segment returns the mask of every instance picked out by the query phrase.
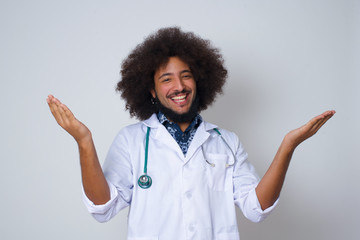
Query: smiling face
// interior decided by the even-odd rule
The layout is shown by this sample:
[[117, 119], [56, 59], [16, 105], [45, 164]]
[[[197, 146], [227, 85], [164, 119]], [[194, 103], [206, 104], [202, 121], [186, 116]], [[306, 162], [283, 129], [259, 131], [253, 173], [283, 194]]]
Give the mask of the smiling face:
[[183, 61], [177, 57], [170, 57], [167, 63], [157, 69], [154, 75], [154, 89], [150, 90], [153, 97], [158, 99], [163, 106], [171, 110], [176, 114], [180, 115], [188, 113], [195, 99], [196, 93], [196, 84], [192, 73], [189, 66]]

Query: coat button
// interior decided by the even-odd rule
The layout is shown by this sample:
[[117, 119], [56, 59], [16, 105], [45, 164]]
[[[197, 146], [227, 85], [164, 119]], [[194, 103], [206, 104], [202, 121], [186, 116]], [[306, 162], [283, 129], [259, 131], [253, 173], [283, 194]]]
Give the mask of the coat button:
[[191, 192], [187, 192], [186, 195], [186, 196], [189, 200], [192, 196], [192, 193]]
[[195, 228], [193, 225], [194, 224], [190, 224], [188, 229], [189, 229], [190, 232], [194, 232]]

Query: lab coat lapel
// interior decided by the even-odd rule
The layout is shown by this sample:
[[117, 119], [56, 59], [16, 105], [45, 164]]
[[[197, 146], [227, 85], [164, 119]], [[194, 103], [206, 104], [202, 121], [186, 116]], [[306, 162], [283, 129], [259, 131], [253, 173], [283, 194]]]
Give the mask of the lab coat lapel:
[[152, 138], [163, 143], [165, 145], [169, 147], [174, 150], [182, 161], [184, 161], [184, 156], [179, 146], [176, 141], [170, 134], [167, 130], [158, 120], [156, 114], [153, 114], [150, 118], [144, 121], [144, 125], [151, 127], [150, 139], [151, 138]]
[[157, 140], [163, 142], [164, 145], [169, 147], [175, 151], [179, 157], [180, 159], [184, 160], [184, 156], [178, 144], [165, 127], [162, 124], [158, 127], [156, 136]]
[[210, 135], [209, 130], [210, 130], [216, 127], [215, 125], [203, 121], [198, 128], [193, 139], [190, 144], [187, 154], [186, 153], [185, 163], [189, 161], [192, 157], [194, 154], [209, 137]]

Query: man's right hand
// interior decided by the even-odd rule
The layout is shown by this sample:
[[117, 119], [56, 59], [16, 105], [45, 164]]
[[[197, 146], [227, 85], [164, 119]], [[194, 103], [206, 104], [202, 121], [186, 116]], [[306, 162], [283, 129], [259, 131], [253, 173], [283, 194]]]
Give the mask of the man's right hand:
[[75, 117], [73, 114], [66, 105], [62, 104], [59, 100], [52, 95], [48, 95], [47, 102], [52, 113], [58, 124], [64, 129], [72, 136], [74, 137], [78, 144], [91, 140], [91, 133], [89, 129], [81, 122], [77, 119]]

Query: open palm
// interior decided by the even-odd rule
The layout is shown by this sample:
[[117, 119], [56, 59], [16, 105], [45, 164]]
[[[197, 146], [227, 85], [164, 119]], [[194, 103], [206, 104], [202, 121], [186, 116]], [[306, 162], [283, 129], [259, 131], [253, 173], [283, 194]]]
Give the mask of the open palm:
[[314, 135], [335, 113], [335, 111], [331, 110], [323, 113], [315, 117], [309, 121], [309, 122], [302, 126], [296, 129], [291, 131], [286, 135], [286, 139], [295, 147], [299, 145], [300, 143]]
[[72, 112], [71, 112], [67, 106], [61, 103], [58, 99], [51, 95], [49, 95], [47, 99], [47, 102], [52, 113], [58, 124], [64, 129], [71, 135], [72, 135], [77, 142], [80, 142], [87, 139], [91, 138], [91, 134], [89, 130], [83, 123], [76, 119]]

